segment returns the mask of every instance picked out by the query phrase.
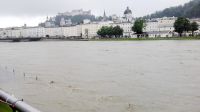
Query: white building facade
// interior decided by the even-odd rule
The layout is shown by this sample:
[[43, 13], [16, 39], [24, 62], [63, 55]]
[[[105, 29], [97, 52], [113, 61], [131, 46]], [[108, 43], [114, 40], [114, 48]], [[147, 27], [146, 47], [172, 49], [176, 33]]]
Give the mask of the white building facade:
[[[59, 37], [66, 38], [70, 37], [85, 38], [93, 38], [98, 37], [97, 31], [100, 29], [104, 26], [111, 26], [115, 27], [116, 26], [120, 26], [124, 31], [123, 36], [129, 38], [135, 38], [135, 34], [132, 30], [133, 24], [134, 26], [134, 21], [130, 22], [127, 21], [123, 22], [108, 21], [92, 22], [88, 20], [81, 24], [73, 26], [57, 27], [45, 28], [47, 27], [22, 27], [10, 28], [6, 28], [0, 29], [0, 38], [13, 38], [40, 37], [46, 37], [61, 38]], [[163, 37], [170, 37], [174, 36], [174, 24], [177, 18], [175, 17], [166, 17], [162, 18], [158, 18], [154, 19], [146, 20], [146, 24], [144, 30], [144, 31], [150, 38]], [[198, 23], [200, 26], [200, 19], [194, 19], [190, 22], [194, 21]], [[200, 30], [199, 30], [194, 33], [199, 34]]]
[[113, 23], [112, 25], [113, 27], [117, 26], [121, 26], [119, 27], [122, 28], [124, 32], [123, 31], [123, 36], [126, 37], [133, 38], [134, 36], [134, 32], [132, 31], [133, 23], [129, 22], [125, 22], [121, 23]]
[[166, 17], [162, 18], [158, 18], [150, 20], [147, 20], [146, 23], [146, 27], [144, 28], [144, 32], [146, 32], [148, 36], [152, 38], [159, 37], [171, 37], [173, 36], [174, 28], [174, 24], [177, 18], [175, 17]]
[[30, 37], [34, 38], [35, 36], [35, 38], [40, 37], [45, 37], [45, 28], [41, 27], [31, 27], [22, 29], [21, 28], [20, 35], [19, 37]]
[[81, 25], [75, 25], [77, 26], [63, 27], [62, 28], [63, 35], [66, 39], [68, 37], [81, 37], [82, 33], [81, 29]]

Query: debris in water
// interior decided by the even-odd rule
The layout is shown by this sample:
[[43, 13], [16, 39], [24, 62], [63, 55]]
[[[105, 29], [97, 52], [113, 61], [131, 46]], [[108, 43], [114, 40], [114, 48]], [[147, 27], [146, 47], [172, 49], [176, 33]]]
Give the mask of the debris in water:
[[111, 51], [107, 49], [106, 49], [105, 51]]
[[52, 81], [51, 80], [50, 84], [54, 84], [56, 82]]
[[36, 75], [36, 80], [38, 80], [38, 77]]
[[134, 110], [134, 105], [132, 104], [128, 104], [128, 109], [127, 107], [128, 112], [133, 112]]

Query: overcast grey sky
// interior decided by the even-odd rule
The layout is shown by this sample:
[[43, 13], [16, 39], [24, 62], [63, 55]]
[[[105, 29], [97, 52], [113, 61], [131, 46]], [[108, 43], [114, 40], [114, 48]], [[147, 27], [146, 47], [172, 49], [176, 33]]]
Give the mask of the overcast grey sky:
[[191, 0], [0, 0], [1, 1], [0, 12], [0, 27], [16, 26], [20, 26], [26, 23], [29, 25], [37, 25], [38, 22], [43, 21], [46, 17], [47, 15], [51, 16], [56, 14], [59, 12], [71, 11], [71, 10], [75, 9], [92, 10], [93, 15], [102, 15], [104, 10], [106, 11], [107, 15], [116, 14], [120, 16], [124, 15], [123, 14], [124, 9], [125, 10], [128, 5], [134, 13], [132, 14], [136, 17], [141, 16], [152, 13], [156, 11], [161, 10], [168, 7], [180, 5], [189, 1]]

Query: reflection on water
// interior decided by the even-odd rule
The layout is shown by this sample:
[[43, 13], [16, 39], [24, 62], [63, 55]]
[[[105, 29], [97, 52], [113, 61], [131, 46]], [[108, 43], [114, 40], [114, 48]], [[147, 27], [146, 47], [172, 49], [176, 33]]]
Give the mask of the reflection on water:
[[0, 43], [0, 88], [20, 98], [22, 98], [30, 104], [39, 109], [45, 112], [199, 112], [200, 110], [199, 104], [200, 100], [200, 76], [200, 41], [144, 41], [122, 42], [47, 42], [13, 43]]

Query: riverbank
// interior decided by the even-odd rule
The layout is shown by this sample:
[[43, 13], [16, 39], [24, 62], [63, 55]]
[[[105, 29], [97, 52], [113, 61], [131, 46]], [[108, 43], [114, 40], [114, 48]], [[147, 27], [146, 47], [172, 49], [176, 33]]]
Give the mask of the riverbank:
[[200, 36], [196, 37], [167, 37], [153, 38], [111, 38], [97, 39], [92, 39], [89, 41], [137, 41], [152, 40], [200, 40]]
[[41, 38], [36, 40], [32, 39], [21, 39], [23, 40], [18, 39], [14, 40], [16, 39], [0, 39], [0, 42], [24, 42], [39, 41], [144, 41], [159, 40], [200, 40], [200, 36], [196, 37], [168, 37], [152, 38], [111, 38], [95, 39], [71, 39], [55, 38]]
[[5, 104], [0, 102], [0, 112], [12, 112], [12, 110], [9, 106]]
[[15, 38], [17, 39], [13, 38], [10, 38], [0, 39], [0, 42], [25, 42], [40, 41], [89, 41], [89, 39], [75, 39], [61, 38], [44, 38], [40, 37], [42, 38]]

